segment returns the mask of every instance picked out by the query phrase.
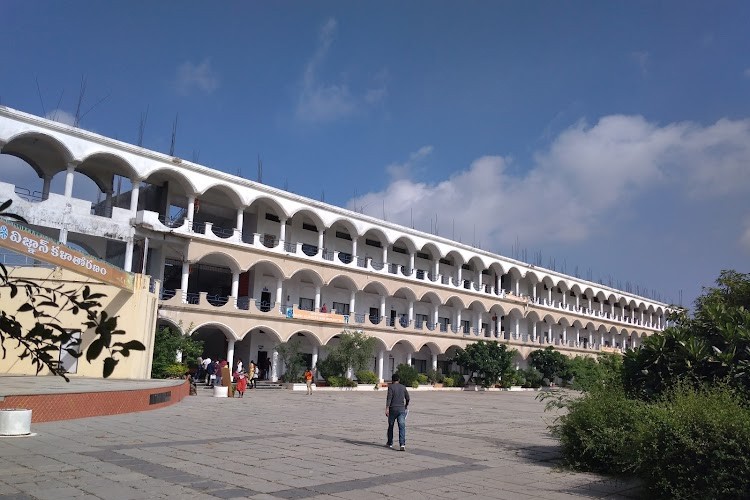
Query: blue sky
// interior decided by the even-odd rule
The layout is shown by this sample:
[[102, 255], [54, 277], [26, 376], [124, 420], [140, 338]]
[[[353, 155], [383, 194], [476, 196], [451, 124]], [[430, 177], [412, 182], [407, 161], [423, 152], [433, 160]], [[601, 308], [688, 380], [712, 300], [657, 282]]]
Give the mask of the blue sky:
[[[0, 3], [2, 60], [0, 102], [6, 106], [67, 121], [75, 111], [82, 75], [87, 79], [81, 127], [129, 142], [136, 142], [141, 114], [149, 109], [143, 146], [167, 153], [175, 114], [179, 113], [176, 155], [254, 179], [260, 154], [265, 183], [337, 205], [420, 228], [512, 257], [515, 243], [530, 259], [540, 251], [544, 267], [554, 258], [556, 269], [617, 283], [656, 289], [664, 300], [687, 304], [726, 267], [748, 272], [750, 249], [750, 2], [211, 2], [36, 2], [8, 0]], [[0, 157], [0, 180], [21, 182], [10, 159]]]

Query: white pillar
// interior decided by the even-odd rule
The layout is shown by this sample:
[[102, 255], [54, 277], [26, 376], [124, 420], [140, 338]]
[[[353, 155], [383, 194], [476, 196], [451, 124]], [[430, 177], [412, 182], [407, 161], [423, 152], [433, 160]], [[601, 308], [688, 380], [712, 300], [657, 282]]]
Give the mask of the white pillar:
[[536, 302], [537, 296], [537, 286], [539, 286], [535, 284], [532, 288], [532, 297], [534, 302]]
[[134, 243], [131, 237], [126, 243], [126, 246], [124, 260], [123, 269], [128, 272], [130, 272], [132, 268], [132, 261], [134, 249]]
[[181, 291], [182, 299], [183, 303], [187, 303], [187, 295], [189, 279], [189, 270], [190, 264], [187, 262], [183, 262], [182, 266], [181, 287]]
[[195, 210], [195, 195], [188, 195], [188, 204], [186, 218], [188, 222], [188, 229], [192, 231], [192, 222], [194, 218]]
[[515, 282], [515, 292], [514, 292], [516, 296], [520, 296], [520, 276]]
[[432, 354], [432, 369], [433, 371], [437, 371], [437, 367], [438, 357], [436, 354]]
[[377, 374], [379, 382], [382, 383], [384, 382], [383, 374], [384, 354], [384, 349], [383, 351], [382, 349], [378, 351], [377, 360]]
[[380, 307], [380, 312], [381, 322], [385, 317], [386, 302], [386, 298], [385, 296], [381, 296]]
[[229, 339], [228, 342], [227, 354], [226, 359], [230, 368], [230, 373], [233, 368], [234, 364], [233, 359], [234, 355], [235, 343], [236, 341], [233, 339]]
[[552, 301], [552, 286], [548, 287], [548, 305], [551, 305]]
[[563, 325], [563, 344], [566, 345], [567, 345], [567, 327], [564, 323]]
[[133, 215], [137, 212], [139, 197], [140, 182], [136, 179], [137, 180], [131, 180], [132, 184], [131, 196], [130, 203], [130, 211]]
[[43, 178], [42, 200], [46, 200], [49, 198], [49, 194], [51, 182], [51, 177], [45, 174]]
[[458, 286], [463, 286], [462, 279], [462, 265], [459, 264], [458, 267], [457, 274], [457, 278]]
[[278, 352], [274, 350], [272, 356], [271, 382], [276, 382], [278, 381], [278, 377], [279, 359]]
[[350, 300], [350, 313], [352, 321], [353, 322], [355, 314], [356, 314], [356, 306], [355, 302], [356, 296], [356, 290], [351, 291]]
[[352, 237], [352, 254], [353, 260], [356, 265], [357, 253], [357, 246], [358, 238], [353, 236]]
[[562, 307], [565, 308], [566, 308], [567, 302], [567, 291], [564, 291], [562, 294]]
[[412, 365], [412, 354], [411, 352], [407, 352], [406, 357], [406, 364], [410, 366]]
[[437, 279], [439, 274], [439, 265], [440, 261], [439, 257], [435, 257], [434, 259], [435, 264], [434, 265], [434, 278]]
[[66, 165], [66, 174], [64, 191], [64, 195], [67, 199], [72, 197], [73, 184], [74, 178], [74, 172], [76, 167], [76, 163], [71, 162]]
[[321, 288], [320, 286], [316, 286], [315, 291], [315, 299], [314, 308], [315, 312], [320, 310], [321, 302]]
[[113, 194], [111, 189], [108, 189], [105, 193], [105, 204], [104, 213], [106, 217], [111, 217], [112, 211], [112, 196]]
[[283, 300], [283, 283], [282, 279], [278, 279], [277, 281], [276, 296], [276, 306], [279, 307], [284, 303]]
[[579, 346], [580, 344], [580, 328], [578, 327], [576, 327], [576, 341], [575, 339], [576, 346]]
[[410, 253], [409, 256], [410, 257], [409, 264], [409, 269], [410, 269], [412, 273], [414, 273], [415, 265], [415, 253]]
[[243, 228], [244, 222], [244, 208], [245, 207], [237, 209], [236, 223], [236, 227], [237, 231], [241, 232]]
[[436, 328], [438, 323], [439, 311], [439, 307], [438, 305], [434, 305], [432, 322], [434, 327]]
[[238, 296], [239, 274], [239, 272], [232, 272], [232, 276], [231, 295], [233, 297], [233, 301], [236, 308]]
[[382, 257], [382, 261], [384, 265], [387, 263], [387, 243], [383, 246]]
[[458, 309], [456, 313], [456, 328], [458, 333], [463, 333], [462, 318], [462, 313], [461, 309]]
[[408, 315], [409, 325], [413, 324], [414, 318], [414, 302], [409, 300], [408, 305]]
[[311, 360], [312, 367], [314, 370], [317, 365], [319, 354], [319, 349], [317, 345], [313, 345], [312, 350], [312, 362]]
[[532, 341], [535, 342], [537, 341], [537, 321], [533, 321], [532, 324], [533, 325], [532, 332]]
[[321, 230], [318, 233], [318, 246], [319, 252], [322, 256], [322, 254], [324, 247], [324, 232], [325, 231]]
[[515, 327], [514, 338], [517, 339], [519, 338], [520, 332], [520, 328], [519, 324], [520, 322], [520, 318], [516, 317], [515, 320]]

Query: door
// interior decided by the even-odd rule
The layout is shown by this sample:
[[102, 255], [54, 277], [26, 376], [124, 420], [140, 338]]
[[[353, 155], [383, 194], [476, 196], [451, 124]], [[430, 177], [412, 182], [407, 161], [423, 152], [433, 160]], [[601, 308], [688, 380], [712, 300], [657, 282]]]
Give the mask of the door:
[[262, 312], [266, 312], [270, 311], [271, 303], [271, 293], [268, 291], [263, 291], [261, 294], [261, 300], [260, 309]]

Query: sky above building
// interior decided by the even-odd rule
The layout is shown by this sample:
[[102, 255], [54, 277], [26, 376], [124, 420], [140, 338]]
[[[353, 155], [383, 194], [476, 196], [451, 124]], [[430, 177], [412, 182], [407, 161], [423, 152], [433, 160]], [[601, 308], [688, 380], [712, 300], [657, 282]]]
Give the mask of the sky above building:
[[[175, 155], [256, 181], [261, 158], [263, 183], [573, 275], [659, 296], [663, 301], [687, 305], [725, 269], [750, 270], [750, 2], [475, 2], [326, 1], [310, 2], [45, 2], [6, 0], [0, 4], [2, 59], [0, 105], [70, 123], [78, 112], [80, 127], [130, 143], [138, 143], [140, 121], [146, 116], [142, 146], [167, 154], [176, 118]], [[42, 182], [20, 161], [0, 154], [0, 180], [20, 185]]]

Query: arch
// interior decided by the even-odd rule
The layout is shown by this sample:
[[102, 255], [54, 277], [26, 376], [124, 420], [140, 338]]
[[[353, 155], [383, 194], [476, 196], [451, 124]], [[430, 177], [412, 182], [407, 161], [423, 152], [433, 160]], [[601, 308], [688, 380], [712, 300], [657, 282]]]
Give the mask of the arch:
[[281, 218], [288, 219], [289, 215], [288, 214], [281, 203], [280, 203], [274, 198], [266, 195], [260, 194], [246, 207], [249, 208], [253, 207], [257, 208], [267, 208], [264, 206], [268, 206], [272, 210], [274, 214]]
[[329, 227], [334, 230], [336, 225], [340, 225], [344, 227], [351, 238], [359, 238], [359, 234], [357, 228], [348, 218], [342, 217], [338, 217], [331, 222]]
[[446, 254], [445, 259], [452, 261], [452, 265], [457, 268], [461, 266], [466, 262], [463, 255], [459, 251], [454, 249], [455, 250], [451, 250]]
[[414, 254], [418, 251], [416, 245], [412, 239], [405, 235], [400, 235], [393, 243], [393, 248], [400, 244], [399, 243], [403, 244], [405, 248], [409, 254]]
[[298, 269], [293, 275], [289, 277], [289, 281], [293, 281], [298, 276], [301, 282], [304, 277], [309, 277], [314, 285], [321, 286], [325, 283], [323, 279], [318, 272], [310, 268]]
[[281, 335], [273, 328], [264, 324], [256, 325], [244, 335], [250, 334], [257, 330], [257, 333], [262, 334], [270, 334], [269, 336], [278, 343], [280, 343], [283, 341]]
[[[381, 246], [381, 250], [389, 245], [389, 239], [384, 231], [376, 227], [370, 227], [362, 236], [366, 239], [373, 239], [368, 237], [368, 236], [377, 238], [376, 239], [380, 242]], [[362, 242], [363, 244], [366, 242]]]
[[23, 132], [9, 138], [0, 150], [1, 153], [17, 157], [29, 164], [37, 173], [39, 177], [43, 177], [45, 172], [45, 168], [42, 168], [41, 163], [54, 165], [56, 162], [50, 160], [56, 157], [62, 160], [59, 164], [61, 167], [53, 171], [64, 170], [66, 164], [74, 160], [74, 156], [68, 147], [63, 143], [54, 137], [49, 135], [38, 132], [29, 131]]
[[529, 282], [533, 285], [535, 285], [541, 282], [543, 278], [541, 274], [536, 271], [530, 270], [526, 272], [525, 278], [529, 280]]
[[441, 305], [442, 301], [438, 294], [432, 291], [428, 291], [423, 294], [419, 299], [420, 302], [426, 302], [431, 303], [434, 305]]
[[470, 258], [468, 262], [469, 266], [476, 272], [480, 272], [488, 267], [480, 256], [475, 255]]
[[397, 339], [388, 347], [387, 351], [391, 351], [399, 344], [403, 344], [407, 345], [411, 348], [412, 352], [418, 352], [418, 349], [416, 349], [414, 344], [409, 339], [405, 338], [399, 338], [401, 339]]
[[319, 231], [321, 230], [325, 230], [326, 226], [325, 223], [319, 214], [313, 210], [309, 208], [303, 207], [292, 213], [289, 217], [293, 220], [300, 218], [303, 218], [304, 223], [304, 216], [310, 219]]
[[[106, 175], [117, 175], [131, 179], [137, 179], [139, 174], [135, 167], [128, 161], [119, 155], [109, 152], [95, 152], [84, 158], [76, 169], [76, 171], [80, 171], [94, 180], [101, 187], [103, 192], [107, 192], [96, 179], [98, 177], [102, 178]], [[87, 170], [92, 170], [88, 174]], [[113, 188], [111, 185], [106, 187]]]
[[422, 253], [426, 253], [432, 256], [433, 260], [438, 260], [441, 258], [441, 254], [440, 250], [437, 245], [431, 242], [426, 242], [420, 250]]
[[392, 295], [393, 298], [401, 298], [412, 301], [417, 301], [416, 295], [412, 289], [408, 287], [404, 286], [397, 289]]
[[195, 194], [197, 189], [188, 177], [178, 170], [171, 167], [161, 165], [156, 168], [148, 172], [139, 179], [135, 179], [135, 181], [139, 181], [154, 185], [161, 185], [167, 182], [175, 181], [181, 188], [183, 192], [187, 197]]
[[471, 309], [470, 310], [482, 312], [482, 313], [487, 312], [487, 310], [483, 302], [482, 301], [477, 299], [478, 300], [474, 300], [468, 305], [467, 309]]
[[[208, 186], [202, 191], [195, 195], [200, 196], [202, 204], [204, 202], [226, 208], [226, 204], [224, 194], [231, 202], [233, 209], [243, 208], [243, 202], [239, 193], [230, 186], [219, 182], [217, 182]], [[219, 193], [219, 196], [214, 195], [215, 191]]]
[[418, 349], [415, 349], [415, 352], [419, 352], [425, 347], [427, 347], [432, 355], [438, 355], [442, 353], [440, 347], [434, 342], [427, 340], [418, 345]]
[[161, 317], [161, 316], [157, 318], [157, 330], [161, 326], [167, 325], [170, 327], [172, 327], [183, 336], [188, 332], [184, 332], [179, 322], [177, 322], [170, 318], [166, 317]]
[[270, 268], [273, 276], [277, 278], [285, 278], [284, 272], [282, 270], [275, 262], [268, 260], [260, 260], [253, 263], [247, 270], [248, 271], [254, 268], [258, 269], [262, 269], [268, 267]]
[[194, 264], [201, 264], [212, 265], [218, 267], [227, 267], [234, 273], [238, 273], [242, 270], [240, 265], [232, 255], [224, 253], [218, 250], [214, 251], [210, 251], [196, 258], [191, 262]]
[[205, 328], [214, 328], [222, 332], [228, 340], [238, 340], [240, 339], [231, 328], [217, 321], [207, 321], [200, 324], [194, 328], [191, 332], [191, 336], [198, 334], [200, 329]]
[[460, 297], [456, 295], [452, 295], [446, 300], [445, 304], [448, 306], [453, 307], [457, 307], [460, 309], [466, 309], [466, 305]]
[[370, 281], [362, 290], [363, 292], [370, 293], [380, 296], [390, 296], [388, 289], [381, 282], [377, 281]]
[[313, 332], [308, 329], [301, 328], [301, 329], [292, 332], [287, 342], [288, 342], [297, 337], [301, 336], [307, 339], [311, 339], [314, 341], [310, 343], [315, 346], [321, 347], [323, 345], [320, 338]]
[[[354, 280], [350, 276], [346, 274], [338, 274], [329, 279], [326, 285], [345, 289], [352, 291], [358, 291], [358, 286]], [[345, 286], [337, 286], [340, 284]]]

